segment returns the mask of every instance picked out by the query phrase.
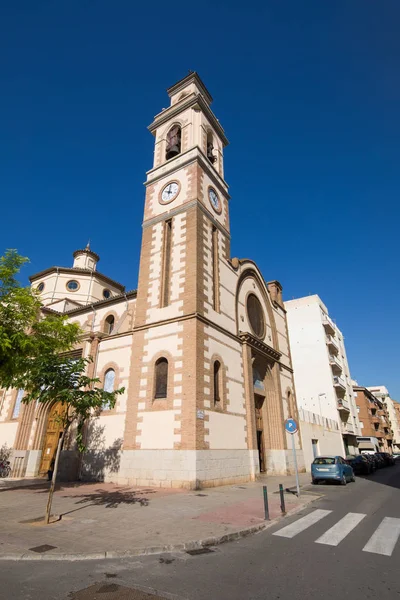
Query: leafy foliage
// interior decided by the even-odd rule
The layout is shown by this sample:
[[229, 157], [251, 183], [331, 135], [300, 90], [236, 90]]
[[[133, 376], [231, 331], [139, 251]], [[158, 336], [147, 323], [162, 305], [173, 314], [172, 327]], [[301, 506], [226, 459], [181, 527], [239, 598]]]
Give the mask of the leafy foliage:
[[66, 432], [73, 422], [77, 422], [77, 444], [80, 452], [85, 451], [82, 432], [84, 423], [90, 416], [93, 411], [99, 410], [106, 404], [111, 408], [115, 407], [116, 397], [124, 392], [124, 387], [110, 393], [95, 385], [101, 383], [98, 378], [91, 378], [86, 374], [88, 365], [93, 360], [89, 358], [72, 359], [65, 356], [52, 354], [45, 354], [31, 360], [28, 369], [29, 375], [23, 383], [27, 393], [23, 399], [24, 404], [34, 401], [42, 403], [60, 402], [63, 410], [59, 412], [62, 429]]
[[42, 316], [41, 311], [41, 305], [38, 293], [29, 286], [24, 287], [20, 285], [16, 277], [23, 265], [29, 262], [27, 258], [19, 255], [17, 250], [6, 250], [5, 256], [0, 257], [0, 387], [21, 387], [19, 382], [20, 376], [28, 377], [27, 360], [41, 355], [70, 350], [78, 340], [80, 332], [79, 325], [67, 323], [64, 315], [54, 315]]

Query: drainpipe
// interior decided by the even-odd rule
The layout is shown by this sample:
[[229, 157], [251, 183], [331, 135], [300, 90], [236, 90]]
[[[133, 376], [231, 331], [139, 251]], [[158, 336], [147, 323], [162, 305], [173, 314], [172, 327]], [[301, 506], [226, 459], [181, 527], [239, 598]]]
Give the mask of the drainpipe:
[[92, 270], [89, 286], [88, 293], [87, 302], [89, 305], [89, 299], [92, 285], [93, 277], [93, 270]]
[[57, 266], [57, 273], [55, 285], [53, 291], [51, 302], [53, 302], [56, 288], [57, 286], [59, 275], [59, 269]]

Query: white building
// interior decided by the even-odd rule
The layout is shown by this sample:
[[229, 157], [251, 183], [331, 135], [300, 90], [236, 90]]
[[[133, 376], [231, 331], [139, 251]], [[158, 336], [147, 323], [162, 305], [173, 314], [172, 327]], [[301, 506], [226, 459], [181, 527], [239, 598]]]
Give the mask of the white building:
[[358, 453], [357, 448], [356, 436], [360, 434], [360, 429], [343, 338], [343, 334], [329, 316], [327, 308], [317, 294], [285, 302], [287, 317], [291, 352], [304, 455], [307, 470], [315, 455], [345, 455]]
[[389, 415], [390, 423], [393, 434], [393, 439], [392, 446], [394, 451], [398, 451], [400, 448], [400, 424], [399, 420], [400, 416], [400, 412], [398, 406], [399, 403], [391, 398], [388, 389], [384, 386], [375, 386], [366, 388], [372, 392], [375, 396], [383, 402], [387, 410]]

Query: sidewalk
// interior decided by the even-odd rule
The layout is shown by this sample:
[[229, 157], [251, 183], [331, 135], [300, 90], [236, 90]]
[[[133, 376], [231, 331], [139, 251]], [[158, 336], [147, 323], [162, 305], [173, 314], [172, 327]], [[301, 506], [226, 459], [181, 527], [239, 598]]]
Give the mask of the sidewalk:
[[[294, 477], [266, 477], [259, 482], [193, 491], [175, 489], [130, 487], [104, 483], [82, 484], [60, 484], [54, 496], [53, 505], [54, 522], [47, 526], [37, 520], [44, 515], [49, 484], [40, 480], [36, 486], [15, 487], [15, 479], [10, 490], [0, 487], [0, 559], [25, 559], [68, 560], [125, 556], [188, 549], [221, 543], [263, 529], [269, 523], [264, 520], [263, 485], [268, 487], [270, 519], [275, 519], [281, 515], [278, 489], [281, 482], [285, 489], [295, 485]], [[319, 496], [305, 490], [299, 498], [290, 492], [285, 494], [287, 512], [297, 512]], [[308, 486], [311, 477], [307, 474], [300, 474], [301, 485]], [[50, 545], [50, 549], [31, 550], [44, 545]]]

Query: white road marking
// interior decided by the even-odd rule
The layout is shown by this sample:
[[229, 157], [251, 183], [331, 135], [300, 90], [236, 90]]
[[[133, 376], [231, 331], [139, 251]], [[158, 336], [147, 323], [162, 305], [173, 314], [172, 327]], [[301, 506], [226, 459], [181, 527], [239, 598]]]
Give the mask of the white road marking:
[[362, 520], [366, 515], [359, 513], [352, 513], [350, 512], [333, 526], [333, 527], [328, 530], [320, 537], [316, 541], [316, 543], [333, 546], [337, 546]]
[[272, 535], [288, 538], [293, 538], [294, 536], [308, 528], [332, 512], [331, 510], [316, 509], [311, 513], [299, 519], [293, 523], [277, 531]]
[[379, 526], [364, 547], [363, 551], [387, 556], [391, 556], [400, 534], [400, 519], [398, 518], [385, 517]]

